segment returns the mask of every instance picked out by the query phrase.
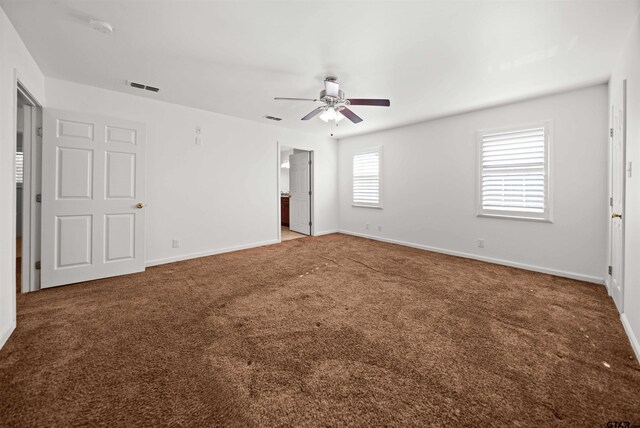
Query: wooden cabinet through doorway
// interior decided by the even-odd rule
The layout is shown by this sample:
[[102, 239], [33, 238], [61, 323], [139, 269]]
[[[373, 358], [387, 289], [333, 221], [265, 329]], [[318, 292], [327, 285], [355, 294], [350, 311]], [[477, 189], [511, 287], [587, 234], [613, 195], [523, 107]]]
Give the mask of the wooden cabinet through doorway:
[[289, 227], [289, 201], [290, 197], [281, 197], [281, 225], [284, 226]]

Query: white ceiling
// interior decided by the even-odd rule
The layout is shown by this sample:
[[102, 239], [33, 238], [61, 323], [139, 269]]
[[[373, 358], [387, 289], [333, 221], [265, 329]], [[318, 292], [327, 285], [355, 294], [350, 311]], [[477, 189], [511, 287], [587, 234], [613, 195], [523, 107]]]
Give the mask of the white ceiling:
[[[322, 135], [348, 136], [397, 126], [439, 116], [607, 80], [622, 43], [640, 9], [637, 1], [348, 1], [157, 1], [1, 0], [1, 4], [45, 74], [53, 77], [158, 99]], [[365, 121], [356, 125], [343, 120], [337, 129], [317, 119], [303, 122], [299, 119], [314, 108], [314, 103], [274, 101], [272, 97], [316, 97], [327, 74], [336, 74], [348, 98], [390, 98], [391, 108], [352, 106]], [[111, 36], [94, 31], [88, 24], [89, 17], [109, 21], [116, 30]], [[158, 95], [124, 86], [126, 78], [162, 88]], [[262, 118], [267, 114], [284, 118], [279, 124]]]

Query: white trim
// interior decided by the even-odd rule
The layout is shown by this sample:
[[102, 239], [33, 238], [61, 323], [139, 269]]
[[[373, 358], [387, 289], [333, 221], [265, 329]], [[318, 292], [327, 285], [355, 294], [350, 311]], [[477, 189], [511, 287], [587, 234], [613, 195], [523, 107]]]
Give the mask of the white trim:
[[603, 285], [605, 284], [605, 279], [603, 278], [572, 272], [558, 270], [506, 260], [488, 257], [467, 253], [419, 244], [369, 235], [353, 232], [341, 229], [337, 232], [349, 235], [390, 243], [397, 244], [413, 248], [476, 260], [537, 272], [588, 282]]
[[[311, 163], [309, 167], [310, 187], [311, 194], [310, 197], [310, 219], [311, 223], [309, 236], [317, 236], [315, 229], [315, 153], [315, 149], [311, 148], [302, 148], [285, 144], [283, 145], [290, 147], [294, 150], [300, 150], [308, 152]], [[282, 242], [281, 229], [282, 225], [281, 224], [282, 215], [281, 210], [281, 195], [280, 191], [281, 169], [281, 153], [283, 144], [276, 140], [277, 154], [276, 158], [277, 162], [277, 220], [277, 242]]]
[[281, 209], [281, 165], [281, 143], [278, 141], [276, 141], [276, 149], [277, 151], [276, 156], [277, 174], [276, 178], [277, 194], [277, 223], [277, 227], [276, 231], [278, 243], [282, 242], [281, 231], [282, 223], [281, 216], [282, 216]]
[[[22, 282], [20, 286], [23, 293], [39, 290], [40, 272], [35, 269], [35, 261], [40, 260], [40, 254], [36, 249], [40, 247], [39, 212], [40, 206], [35, 201], [35, 194], [41, 193], [41, 167], [38, 168], [41, 157], [41, 136], [37, 136], [37, 128], [42, 125], [42, 104], [29, 88], [22, 78], [18, 69], [14, 69], [14, 126], [17, 125], [17, 114], [18, 92], [31, 104], [28, 111], [25, 104], [25, 119], [29, 117], [29, 129], [23, 129], [23, 139], [24, 169], [22, 189], [23, 193], [22, 208], [22, 263], [21, 274]], [[14, 322], [17, 316], [17, 305], [14, 311]], [[14, 152], [16, 146], [14, 142]]]
[[309, 159], [311, 163], [309, 166], [310, 186], [311, 195], [309, 199], [310, 209], [310, 219], [311, 223], [310, 232], [309, 236], [316, 236], [315, 227], [316, 229], [315, 204], [315, 150], [309, 150]]
[[[383, 209], [384, 198], [383, 186], [384, 164], [383, 156], [384, 158], [383, 150], [383, 146], [379, 146], [369, 149], [351, 153], [351, 199], [353, 207], [366, 208]], [[372, 153], [377, 153], [379, 162], [378, 169], [378, 186], [379, 201], [377, 204], [357, 203], [354, 200], [354, 172], [353, 168], [355, 156], [359, 155], [370, 154]]]
[[219, 254], [265, 246], [279, 243], [280, 242], [276, 239], [266, 241], [236, 246], [218, 249], [186, 254], [159, 259], [145, 261], [145, 267], [153, 266], [191, 259], [204, 257]]
[[553, 223], [551, 219], [540, 218], [532, 217], [521, 216], [506, 214], [494, 214], [484, 213], [482, 214], [477, 214], [477, 217], [488, 218], [507, 219], [511, 220], [526, 221], [542, 223]]
[[15, 329], [16, 327], [16, 323], [15, 318], [10, 325], [8, 329], [1, 333], [0, 334], [0, 349], [2, 349], [11, 335]]
[[[476, 217], [495, 218], [513, 220], [538, 221], [543, 222], [553, 223], [553, 171], [553, 133], [554, 129], [552, 120], [544, 120], [540, 121], [499, 127], [479, 129], [476, 132]], [[544, 176], [545, 180], [544, 185], [544, 212], [539, 214], [528, 212], [494, 210], [484, 209], [482, 204], [483, 168], [482, 158], [483, 150], [483, 139], [484, 135], [511, 132], [516, 132], [530, 128], [544, 128]]]
[[640, 361], [640, 341], [633, 331], [626, 315], [624, 312], [621, 316], [621, 321], [623, 325], [625, 331], [628, 337], [633, 350], [639, 363]]
[[352, 205], [350, 206], [357, 208], [368, 208], [379, 209], [383, 209], [383, 207], [378, 205], [374, 205], [358, 204], [352, 203]]
[[314, 236], [319, 236], [326, 235], [330, 234], [339, 233], [338, 229], [330, 229], [332, 230], [328, 230], [317, 232], [316, 233]]

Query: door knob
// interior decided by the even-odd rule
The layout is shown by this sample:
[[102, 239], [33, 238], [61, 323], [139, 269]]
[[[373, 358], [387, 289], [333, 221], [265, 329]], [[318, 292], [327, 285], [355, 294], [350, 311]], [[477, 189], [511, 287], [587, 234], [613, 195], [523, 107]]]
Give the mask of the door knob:
[[141, 209], [144, 207], [143, 203], [140, 202], [136, 204], [136, 208]]
[[622, 215], [617, 213], [612, 213], [611, 218], [615, 219], [616, 218], [620, 218], [621, 220], [622, 216]]

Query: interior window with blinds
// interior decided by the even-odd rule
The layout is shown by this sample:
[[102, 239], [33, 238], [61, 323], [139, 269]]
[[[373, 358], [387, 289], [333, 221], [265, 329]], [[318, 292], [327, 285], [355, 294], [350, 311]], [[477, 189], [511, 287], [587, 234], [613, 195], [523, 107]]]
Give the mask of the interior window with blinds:
[[16, 183], [21, 184], [23, 183], [23, 152], [16, 152], [15, 173], [15, 175]]
[[353, 205], [358, 206], [382, 208], [381, 177], [381, 150], [377, 149], [366, 152], [353, 154]]
[[481, 170], [478, 214], [483, 215], [530, 219], [549, 220], [548, 175], [548, 125], [540, 125], [498, 132], [479, 132]]

